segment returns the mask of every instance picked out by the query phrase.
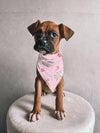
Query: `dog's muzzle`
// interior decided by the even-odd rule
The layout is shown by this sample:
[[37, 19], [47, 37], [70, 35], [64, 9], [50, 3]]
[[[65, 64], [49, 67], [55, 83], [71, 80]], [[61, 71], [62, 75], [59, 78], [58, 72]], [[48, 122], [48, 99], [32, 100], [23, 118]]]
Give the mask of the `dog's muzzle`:
[[38, 41], [37, 39], [35, 46], [34, 44], [34, 49], [39, 52], [44, 51], [45, 51], [45, 54], [54, 52], [54, 47], [52, 43], [48, 40], [48, 41], [45, 39], [39, 39]]

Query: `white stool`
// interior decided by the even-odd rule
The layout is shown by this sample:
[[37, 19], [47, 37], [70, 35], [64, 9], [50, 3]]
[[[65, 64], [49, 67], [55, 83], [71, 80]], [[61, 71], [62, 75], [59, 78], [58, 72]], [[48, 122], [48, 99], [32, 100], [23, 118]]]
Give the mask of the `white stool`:
[[55, 98], [56, 98], [53, 94], [49, 94], [41, 97], [42, 104], [41, 111], [41, 118], [39, 121], [33, 122], [29, 122], [27, 117], [28, 117], [29, 112], [32, 110], [33, 106], [34, 94], [28, 94], [22, 97], [17, 100], [10, 106], [7, 116], [7, 133], [29, 133], [46, 132], [53, 133], [57, 132], [74, 133], [93, 133], [94, 126], [95, 122], [95, 116], [93, 108], [91, 106], [86, 100], [79, 96], [72, 93], [67, 92], [63, 92], [65, 93], [64, 102], [64, 109], [66, 112], [67, 117], [63, 120], [58, 120], [56, 119], [54, 114], [55, 104]]

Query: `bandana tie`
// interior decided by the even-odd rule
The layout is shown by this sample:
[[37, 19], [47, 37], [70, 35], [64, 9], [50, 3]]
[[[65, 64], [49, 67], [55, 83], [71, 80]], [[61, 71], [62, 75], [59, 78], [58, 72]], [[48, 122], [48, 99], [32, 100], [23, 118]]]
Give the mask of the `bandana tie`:
[[62, 54], [60, 50], [58, 53], [50, 55], [44, 55], [41, 53], [39, 54], [37, 64], [37, 68], [41, 76], [48, 86], [52, 93], [53, 92], [55, 91], [55, 89], [59, 83], [63, 75], [63, 65]]

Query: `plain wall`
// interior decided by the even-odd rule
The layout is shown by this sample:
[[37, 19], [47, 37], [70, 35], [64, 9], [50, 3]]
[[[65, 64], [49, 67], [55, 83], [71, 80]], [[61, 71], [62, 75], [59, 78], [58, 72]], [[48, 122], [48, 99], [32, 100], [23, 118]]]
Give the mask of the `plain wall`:
[[38, 53], [33, 50], [34, 40], [30, 34], [27, 29], [28, 26], [39, 19], [42, 21], [46, 20], [50, 20], [55, 22], [58, 24], [63, 23], [71, 28], [75, 31], [74, 35], [68, 42], [63, 39], [60, 46], [63, 56], [65, 72], [64, 74], [65, 82], [64, 90], [70, 91], [80, 95], [90, 102], [94, 109], [96, 114], [96, 118], [95, 133], [100, 133], [100, 0], [50, 0], [52, 1], [44, 0], [0, 0], [0, 133], [6, 133], [6, 114], [8, 109], [12, 102], [21, 96], [34, 90], [34, 81], [36, 74], [35, 75], [36, 67], [36, 62]]

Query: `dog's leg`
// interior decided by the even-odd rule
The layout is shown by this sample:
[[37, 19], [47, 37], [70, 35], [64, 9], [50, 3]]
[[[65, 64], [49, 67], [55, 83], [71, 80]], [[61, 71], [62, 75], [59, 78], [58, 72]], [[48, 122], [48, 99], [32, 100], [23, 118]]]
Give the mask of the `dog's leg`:
[[42, 88], [42, 84], [40, 79], [38, 78], [36, 78], [35, 85], [35, 92], [34, 103], [34, 107], [29, 116], [29, 121], [35, 121], [40, 119], [41, 105], [41, 98]]
[[65, 116], [65, 113], [63, 107], [63, 89], [64, 83], [64, 79], [62, 78], [56, 89], [56, 94], [57, 92], [56, 99], [56, 112], [55, 110], [56, 118], [59, 120], [63, 120]]

